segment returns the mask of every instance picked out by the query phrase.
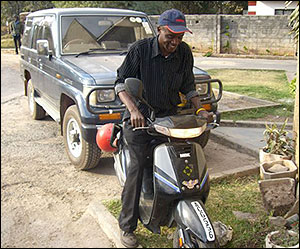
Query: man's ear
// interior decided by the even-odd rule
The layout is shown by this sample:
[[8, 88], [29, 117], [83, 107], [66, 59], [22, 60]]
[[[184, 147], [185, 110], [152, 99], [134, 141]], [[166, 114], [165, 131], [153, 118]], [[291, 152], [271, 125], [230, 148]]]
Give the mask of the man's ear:
[[159, 35], [161, 31], [161, 26], [158, 26], [157, 29]]

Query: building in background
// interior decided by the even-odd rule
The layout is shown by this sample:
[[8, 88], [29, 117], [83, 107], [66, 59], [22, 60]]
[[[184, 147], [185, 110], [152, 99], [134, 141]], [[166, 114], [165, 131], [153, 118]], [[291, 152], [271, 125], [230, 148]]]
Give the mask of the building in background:
[[294, 2], [287, 7], [286, 8], [285, 2], [287, 1], [248, 1], [248, 15], [290, 15], [295, 8], [296, 8], [298, 1], [292, 1]]

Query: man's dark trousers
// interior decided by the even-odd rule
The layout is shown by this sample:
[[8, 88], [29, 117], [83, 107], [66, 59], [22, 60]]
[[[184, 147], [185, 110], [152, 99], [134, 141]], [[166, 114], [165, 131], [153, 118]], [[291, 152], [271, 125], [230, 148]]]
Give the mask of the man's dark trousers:
[[136, 228], [139, 215], [139, 204], [140, 192], [142, 184], [143, 172], [144, 167], [147, 165], [147, 156], [149, 152], [149, 145], [153, 137], [148, 134], [145, 130], [138, 130], [134, 131], [131, 125], [126, 122], [124, 123], [123, 134], [129, 146], [128, 145], [130, 156], [130, 164], [123, 190], [121, 200], [122, 198], [122, 209], [119, 218], [119, 225], [121, 230], [128, 232], [133, 232]]
[[15, 47], [16, 54], [18, 54], [18, 47], [20, 50], [21, 44], [21, 36], [20, 35], [17, 35], [13, 36]]

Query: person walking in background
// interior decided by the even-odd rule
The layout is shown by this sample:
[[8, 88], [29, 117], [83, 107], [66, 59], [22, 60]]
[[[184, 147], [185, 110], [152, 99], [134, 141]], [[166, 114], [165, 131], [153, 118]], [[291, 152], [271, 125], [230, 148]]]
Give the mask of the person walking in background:
[[13, 37], [14, 41], [15, 49], [16, 54], [18, 54], [18, 47], [20, 50], [21, 44], [21, 37], [23, 34], [24, 27], [22, 22], [20, 22], [19, 17], [18, 15], [14, 15], [14, 19], [16, 19], [10, 23], [9, 28], [9, 33], [11, 33]]

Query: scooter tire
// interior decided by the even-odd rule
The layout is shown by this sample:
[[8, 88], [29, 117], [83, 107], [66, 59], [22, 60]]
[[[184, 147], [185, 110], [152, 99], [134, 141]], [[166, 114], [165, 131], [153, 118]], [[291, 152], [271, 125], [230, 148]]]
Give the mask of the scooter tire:
[[[194, 247], [197, 248], [219, 248], [219, 247], [217, 243], [218, 242], [214, 242], [204, 243], [200, 240], [194, 237], [194, 238], [191, 238], [194, 244]], [[173, 248], [184, 248], [187, 246], [183, 245], [182, 247], [180, 247], [179, 242], [179, 229], [178, 226], [174, 232], [173, 237]], [[193, 237], [193, 235], [191, 236]]]

